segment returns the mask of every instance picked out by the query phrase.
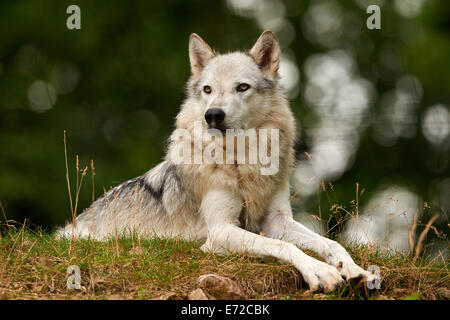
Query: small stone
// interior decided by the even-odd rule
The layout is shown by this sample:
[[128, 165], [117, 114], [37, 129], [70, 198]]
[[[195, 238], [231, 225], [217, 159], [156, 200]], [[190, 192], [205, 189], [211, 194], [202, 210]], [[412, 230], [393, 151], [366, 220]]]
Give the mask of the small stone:
[[247, 298], [237, 283], [229, 278], [221, 276], [214, 274], [207, 274], [199, 276], [199, 287], [204, 290], [207, 294], [221, 300], [239, 300]]
[[173, 292], [170, 292], [153, 298], [148, 299], [150, 300], [177, 300], [177, 294]]
[[202, 289], [198, 288], [188, 294], [188, 300], [209, 300], [208, 298]]

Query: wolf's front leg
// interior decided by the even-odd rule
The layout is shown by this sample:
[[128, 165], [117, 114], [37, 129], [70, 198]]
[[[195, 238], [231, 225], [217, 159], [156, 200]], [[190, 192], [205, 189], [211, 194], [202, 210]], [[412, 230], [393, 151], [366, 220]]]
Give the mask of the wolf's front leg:
[[230, 251], [237, 252], [246, 252], [261, 256], [271, 256], [293, 264], [300, 272], [305, 281], [309, 284], [311, 290], [317, 290], [322, 287], [325, 291], [333, 290], [338, 286], [343, 284], [344, 280], [336, 268], [313, 258], [307, 255], [291, 243], [266, 237], [252, 233], [236, 226], [238, 216], [242, 207], [242, 200], [226, 192], [220, 191], [210, 191], [205, 197], [202, 202], [201, 211], [207, 225], [208, 232], [207, 241], [202, 247], [203, 251], [218, 252]]
[[363, 269], [356, 264], [346, 250], [338, 243], [330, 239], [323, 237], [309, 229], [293, 219], [290, 201], [289, 189], [287, 186], [277, 193], [272, 200], [268, 208], [268, 212], [262, 225], [262, 230], [265, 236], [286, 241], [304, 249], [310, 250], [315, 252], [329, 264], [337, 268], [343, 277], [348, 280], [354, 278], [369, 277], [371, 273]]

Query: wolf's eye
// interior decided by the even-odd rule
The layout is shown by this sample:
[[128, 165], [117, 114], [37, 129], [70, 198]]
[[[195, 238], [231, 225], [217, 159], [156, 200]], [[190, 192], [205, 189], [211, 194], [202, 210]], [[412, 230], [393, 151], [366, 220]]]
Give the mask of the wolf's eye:
[[238, 92], [243, 92], [249, 89], [250, 87], [251, 86], [245, 83], [240, 83], [242, 84], [239, 84], [237, 88], [236, 88]]
[[210, 86], [207, 85], [203, 87], [203, 91], [208, 94], [210, 94], [212, 90]]

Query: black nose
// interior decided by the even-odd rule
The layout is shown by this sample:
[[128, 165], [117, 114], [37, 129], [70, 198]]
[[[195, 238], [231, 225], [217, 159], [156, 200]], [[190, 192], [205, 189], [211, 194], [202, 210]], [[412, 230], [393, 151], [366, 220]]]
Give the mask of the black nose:
[[213, 122], [216, 124], [214, 125], [218, 125], [222, 123], [225, 117], [225, 112], [218, 108], [210, 108], [205, 114], [205, 119], [208, 124], [210, 124]]

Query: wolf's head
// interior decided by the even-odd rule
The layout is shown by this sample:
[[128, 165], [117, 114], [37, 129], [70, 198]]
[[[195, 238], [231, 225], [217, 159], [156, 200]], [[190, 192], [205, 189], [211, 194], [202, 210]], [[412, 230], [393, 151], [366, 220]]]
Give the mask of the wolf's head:
[[225, 54], [216, 54], [207, 43], [196, 34], [192, 34], [189, 41], [189, 55], [192, 75], [187, 86], [188, 96], [187, 103], [191, 112], [195, 113], [196, 120], [201, 120], [210, 128], [226, 129], [249, 128], [257, 125], [270, 113], [270, 109], [276, 103], [277, 99], [283, 97], [278, 82], [278, 70], [280, 58], [280, 49], [277, 37], [272, 31], [266, 30], [260, 36], [250, 51], [246, 52], [236, 52]]

